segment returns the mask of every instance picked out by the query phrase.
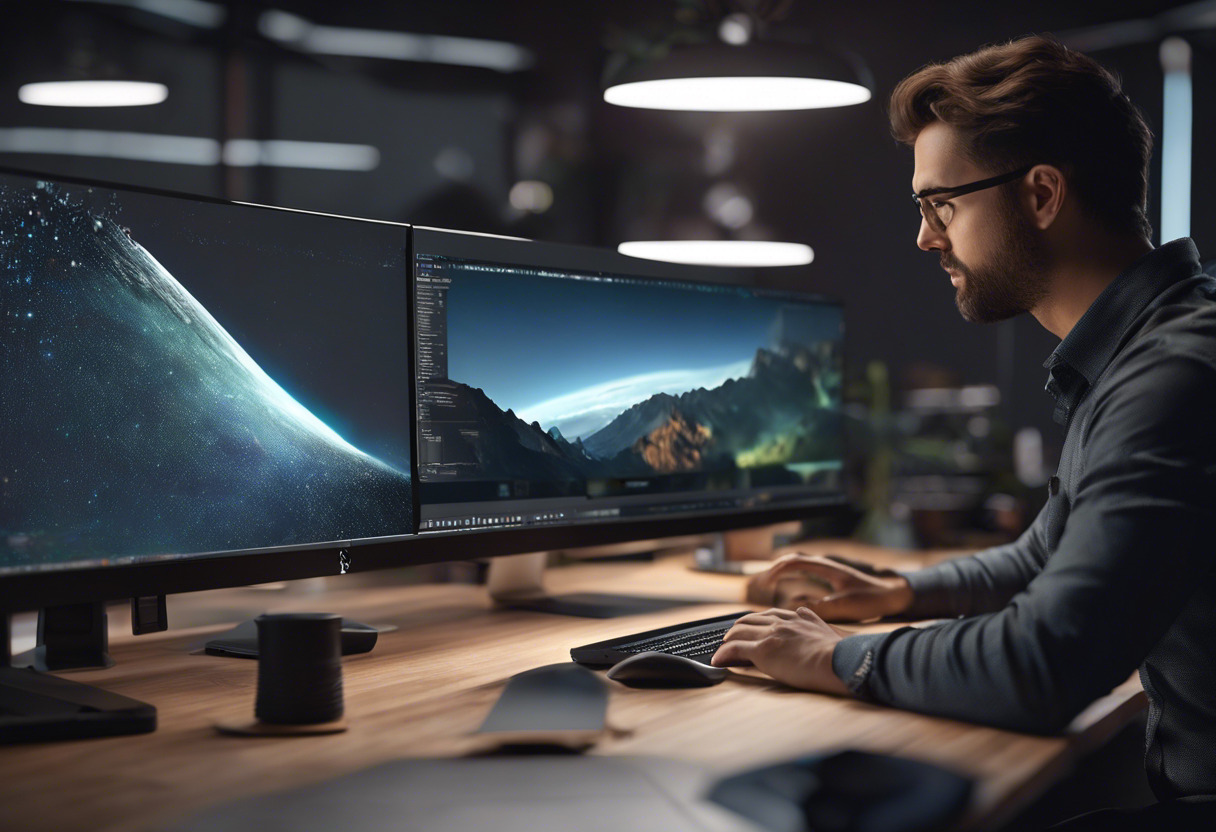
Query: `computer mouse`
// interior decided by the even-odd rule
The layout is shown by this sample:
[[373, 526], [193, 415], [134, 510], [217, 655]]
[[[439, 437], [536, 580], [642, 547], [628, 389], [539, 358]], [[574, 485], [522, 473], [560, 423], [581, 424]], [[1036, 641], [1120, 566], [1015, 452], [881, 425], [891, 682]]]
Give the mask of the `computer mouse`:
[[608, 678], [630, 687], [643, 688], [677, 688], [708, 687], [722, 682], [729, 674], [728, 669], [716, 667], [688, 658], [667, 653], [650, 651], [636, 654], [617, 663], [607, 673]]

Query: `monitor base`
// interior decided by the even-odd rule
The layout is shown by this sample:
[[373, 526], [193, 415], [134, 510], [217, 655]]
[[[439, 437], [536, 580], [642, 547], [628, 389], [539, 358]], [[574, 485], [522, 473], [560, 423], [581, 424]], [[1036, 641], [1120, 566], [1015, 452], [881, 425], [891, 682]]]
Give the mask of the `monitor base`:
[[47, 607], [39, 610], [37, 646], [12, 658], [12, 667], [26, 667], [41, 671], [54, 671], [111, 667], [114, 663], [108, 652], [108, 624], [104, 604], [99, 602]]
[[492, 558], [487, 576], [487, 589], [493, 601], [499, 608], [533, 611], [566, 616], [602, 619], [644, 614], [682, 606], [690, 606], [705, 603], [707, 599], [658, 597], [591, 593], [582, 593], [552, 596], [544, 590], [543, 575], [548, 556], [547, 551]]
[[157, 713], [154, 706], [91, 686], [63, 679], [30, 668], [8, 666], [11, 640], [9, 614], [0, 614], [0, 640], [4, 644], [0, 652], [0, 744], [38, 742], [154, 732], [157, 722]]

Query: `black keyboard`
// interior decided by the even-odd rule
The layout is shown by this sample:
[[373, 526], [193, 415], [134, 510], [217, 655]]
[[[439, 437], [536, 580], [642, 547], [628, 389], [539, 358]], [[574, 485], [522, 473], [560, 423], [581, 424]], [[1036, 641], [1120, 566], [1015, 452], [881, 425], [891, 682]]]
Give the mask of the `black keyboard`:
[[733, 624], [727, 623], [705, 631], [685, 632], [674, 635], [650, 638], [631, 642], [618, 646], [622, 652], [637, 653], [654, 651], [689, 657], [698, 657], [707, 653], [711, 656], [721, 644], [725, 634]]
[[644, 652], [661, 652], [687, 657], [707, 664], [722, 642], [724, 635], [746, 611], [633, 634], [571, 649], [572, 660], [579, 663], [598, 666], [612, 665], [631, 655]]

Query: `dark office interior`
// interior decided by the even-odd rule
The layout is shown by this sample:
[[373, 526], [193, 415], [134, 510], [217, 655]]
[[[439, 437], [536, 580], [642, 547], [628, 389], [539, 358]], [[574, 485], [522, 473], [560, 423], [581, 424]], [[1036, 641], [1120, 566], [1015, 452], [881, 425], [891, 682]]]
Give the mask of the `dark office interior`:
[[[920, 217], [910, 199], [913, 157], [890, 134], [886, 102], [899, 80], [923, 65], [1031, 33], [1052, 33], [1117, 74], [1155, 136], [1147, 209], [1156, 230], [1162, 224], [1163, 134], [1171, 130], [1163, 94], [1162, 41], [1180, 38], [1189, 46], [1189, 235], [1206, 263], [1216, 248], [1216, 3], [1200, 2], [908, 4], [896, 2], [820, 3], [803, 0], [470, 0], [336, 3], [319, 0], [11, 0], [0, 6], [0, 168], [63, 179], [608, 250], [636, 240], [750, 240], [806, 244], [814, 251], [809, 264], [706, 270], [704, 281], [821, 295], [844, 304], [841, 406], [848, 441], [846, 505], [767, 533], [729, 532], [713, 546], [747, 548], [823, 536], [916, 550], [979, 548], [1010, 542], [1025, 530], [1043, 505], [1066, 435], [1052, 417], [1043, 362], [1060, 341], [1027, 315], [987, 326], [963, 321], [937, 256], [915, 247]], [[605, 81], [621, 66], [668, 44], [715, 41], [731, 15], [748, 23], [750, 35], [848, 53], [873, 96], [859, 105], [779, 112], [677, 112], [615, 106], [604, 101]], [[1031, 737], [994, 747], [981, 787], [1001, 796], [950, 828], [1033, 829], [1099, 805], [1153, 800], [1142, 781], [1143, 717], [1126, 702], [1109, 706], [1121, 716], [1055, 759]], [[26, 104], [17, 93], [26, 84], [63, 79], [139, 79], [165, 84], [168, 97], [152, 106], [64, 107]], [[287, 774], [289, 750], [261, 756], [250, 770], [271, 786], [237, 790], [240, 798], [328, 780], [395, 759], [384, 739], [363, 759], [340, 748], [307, 778]], [[463, 591], [486, 576], [474, 540], [463, 557], [454, 550], [424, 557], [396, 581], [458, 583]], [[0, 747], [0, 770], [18, 773], [29, 755], [45, 773], [84, 746], [69, 744]], [[462, 733], [474, 730], [510, 673], [480, 678]], [[81, 788], [104, 809], [105, 828], [124, 828], [124, 798], [91, 794], [115, 786], [100, 779]], [[248, 616], [262, 600], [217, 600], [196, 623]], [[130, 819], [130, 828], [176, 828], [184, 817], [162, 799], [156, 812]], [[407, 757], [452, 757], [446, 738], [422, 729]], [[652, 564], [647, 546], [596, 553], [594, 564]], [[265, 609], [310, 612], [319, 579]], [[872, 711], [858, 711], [857, 749], [882, 751]], [[189, 830], [246, 823], [274, 806], [251, 804], [246, 814], [215, 815]], [[377, 712], [381, 738], [429, 718], [425, 704], [398, 721]], [[648, 730], [642, 702], [633, 691], [621, 718], [635, 733]], [[607, 632], [585, 624], [567, 646], [644, 629], [621, 624]], [[906, 743], [976, 744], [939, 719], [940, 735]], [[347, 669], [348, 736], [358, 735], [357, 690]], [[171, 780], [141, 774], [127, 784], [132, 791], [172, 788]], [[254, 679], [214, 681], [250, 705]], [[106, 751], [136, 737], [86, 740], [104, 768]], [[33, 645], [34, 616], [13, 622], [13, 635]], [[22, 775], [26, 789], [45, 781], [44, 801], [54, 802], [55, 779]], [[366, 598], [372, 623], [391, 618], [390, 605]], [[56, 828], [92, 828], [88, 819], [60, 812]], [[705, 756], [716, 775], [732, 772], [721, 751]], [[207, 763], [240, 770], [240, 749]], [[426, 602], [420, 608], [457, 623], [463, 615]], [[738, 828], [707, 815], [686, 828]], [[418, 650], [440, 656], [444, 645], [421, 635]], [[79, 679], [103, 687], [112, 676], [91, 670]], [[219, 805], [193, 796], [188, 813]], [[189, 737], [212, 739], [210, 730], [191, 725]], [[371, 571], [359, 587], [381, 592]], [[555, 559], [587, 565], [576, 551]], [[537, 778], [557, 776], [534, 760]], [[851, 747], [844, 731], [829, 747]], [[187, 684], [160, 679], [164, 692]], [[354, 300], [339, 309], [354, 318]]]
[[[758, 273], [756, 281], [819, 291], [842, 299], [851, 311], [847, 348], [851, 364], [885, 361], [896, 383], [910, 384], [918, 366], [939, 368], [960, 384], [998, 384], [1014, 424], [1038, 426], [1053, 441], [1038, 365], [1055, 343], [1029, 318], [982, 329], [959, 320], [934, 258], [913, 248], [917, 215], [907, 203], [912, 154], [889, 138], [884, 102], [897, 80], [917, 67], [996, 41], [1034, 32], [1071, 33], [1115, 44], [1095, 51], [1159, 132], [1162, 102], [1159, 37], [1097, 26], [1144, 19], [1165, 11], [1161, 3], [989, 3], [961, 12], [896, 4], [757, 3], [773, 15], [772, 30], [839, 44], [861, 55], [874, 77], [875, 97], [863, 105], [814, 111], [728, 115], [631, 110], [604, 104], [600, 90], [606, 63], [616, 54], [669, 35], [676, 27], [703, 31], [732, 4], [709, 2], [538, 3], [235, 3], [214, 29], [168, 18], [126, 3], [8, 3], [0, 116], [6, 126], [119, 131], [205, 138], [331, 142], [376, 148], [375, 168], [329, 171], [263, 165], [236, 167], [4, 151], [6, 166], [266, 204], [612, 248], [628, 239], [711, 238], [732, 233], [704, 209], [715, 185], [718, 206], [738, 192], [753, 206], [741, 236], [805, 242], [816, 252], [813, 264]], [[318, 25], [484, 39], [514, 44], [527, 50], [527, 67], [509, 71], [412, 61], [303, 54], [258, 33], [260, 14], [277, 9]], [[155, 107], [84, 111], [21, 105], [14, 93], [22, 83], [83, 62], [117, 66], [167, 81], [171, 95]], [[1207, 94], [1210, 28], [1186, 31], [1193, 48], [1194, 146], [1203, 148], [1213, 97]], [[1193, 165], [1192, 234], [1202, 254], [1213, 221], [1211, 166], [1197, 153]], [[545, 212], [511, 207], [510, 190], [517, 181], [542, 181], [553, 194]], [[1150, 216], [1158, 220], [1159, 181], [1150, 183]]]

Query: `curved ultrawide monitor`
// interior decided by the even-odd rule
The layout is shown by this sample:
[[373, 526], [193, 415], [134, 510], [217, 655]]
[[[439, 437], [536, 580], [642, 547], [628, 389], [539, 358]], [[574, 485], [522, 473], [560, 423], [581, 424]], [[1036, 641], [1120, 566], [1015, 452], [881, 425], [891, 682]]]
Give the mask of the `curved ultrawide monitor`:
[[0, 581], [6, 606], [41, 603], [37, 595], [119, 597], [342, 571], [336, 553], [414, 533], [410, 397], [407, 226], [0, 174], [0, 438]]
[[842, 313], [840, 305], [816, 296], [746, 287], [728, 273], [645, 261], [606, 251], [415, 228], [413, 234], [419, 534], [525, 535], [538, 549], [711, 530], [803, 516], [843, 500]]

